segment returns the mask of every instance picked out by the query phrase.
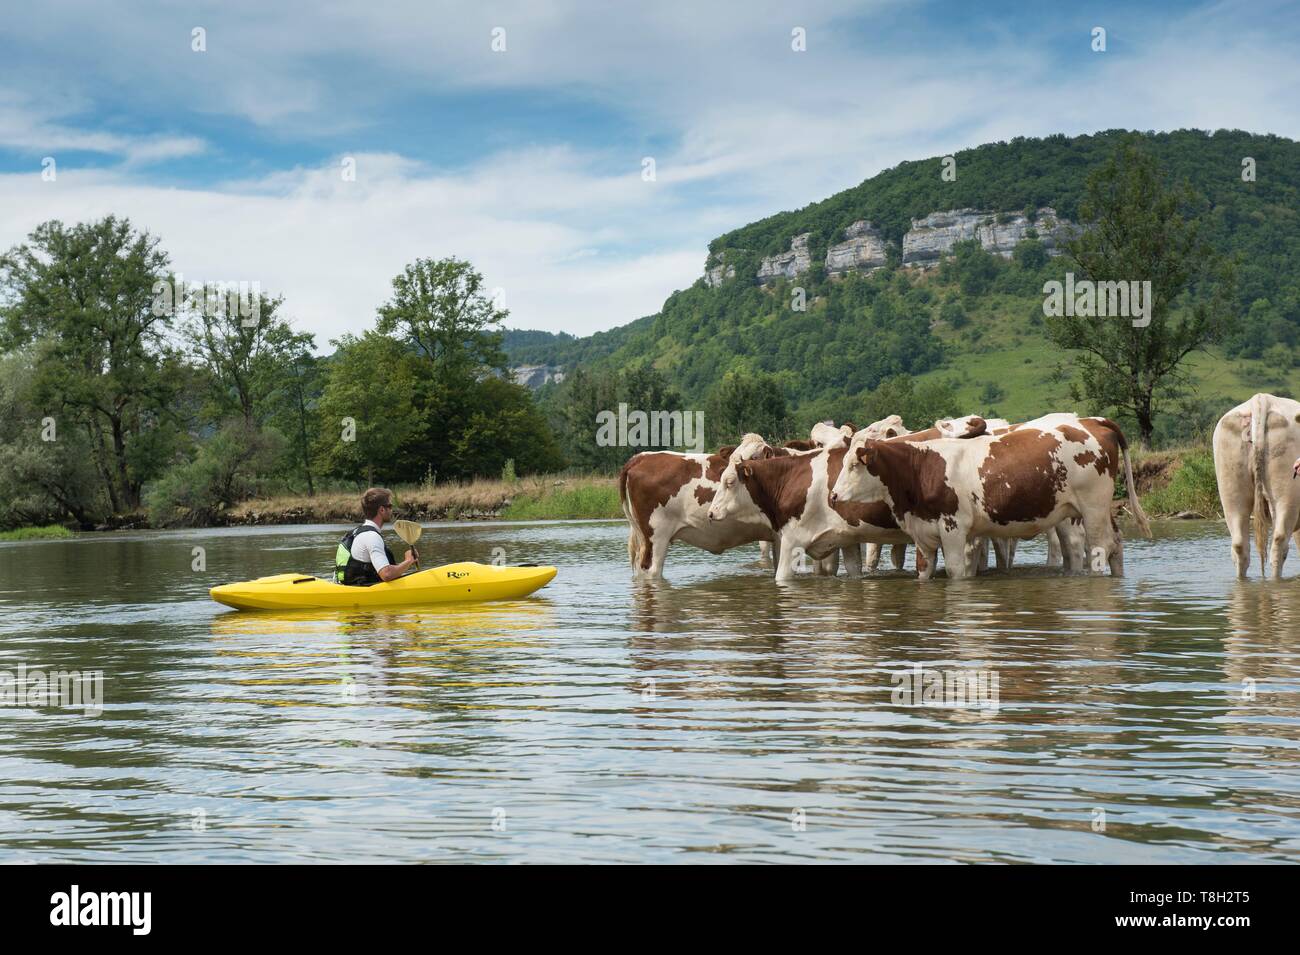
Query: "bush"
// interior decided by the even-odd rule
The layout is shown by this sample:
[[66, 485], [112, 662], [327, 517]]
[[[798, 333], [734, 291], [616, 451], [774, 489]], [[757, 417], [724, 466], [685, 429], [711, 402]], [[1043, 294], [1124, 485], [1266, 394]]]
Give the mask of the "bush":
[[286, 445], [283, 437], [274, 430], [259, 430], [242, 422], [227, 425], [202, 446], [194, 460], [175, 466], [146, 491], [146, 503], [152, 524], [159, 527], [178, 526], [211, 526], [224, 510], [259, 492], [258, 475], [271, 471]]
[[563, 520], [616, 518], [623, 516], [617, 486], [613, 484], [603, 485], [582, 485], [571, 488], [562, 488], [541, 496], [523, 495], [513, 500], [500, 514], [500, 519], [513, 521], [534, 520]]

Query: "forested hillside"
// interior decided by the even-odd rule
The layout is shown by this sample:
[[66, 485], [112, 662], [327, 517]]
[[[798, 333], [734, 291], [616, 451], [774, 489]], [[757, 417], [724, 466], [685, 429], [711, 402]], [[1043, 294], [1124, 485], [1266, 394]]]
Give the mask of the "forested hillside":
[[[1052, 206], [1063, 218], [1077, 221], [1088, 178], [1132, 132], [1110, 131], [1089, 136], [1014, 140], [957, 152], [953, 181], [941, 178], [941, 157], [904, 163], [827, 199], [738, 228], [710, 243], [711, 257], [722, 253], [736, 275], [713, 288], [703, 280], [668, 296], [660, 313], [587, 338], [509, 331], [503, 344], [512, 364], [542, 363], [599, 373], [651, 365], [689, 403], [704, 404], [727, 373], [773, 375], [786, 395], [797, 427], [819, 416], [860, 415], [873, 404], [871, 392], [901, 373], [947, 386], [961, 410], [997, 411], [1017, 416], [1060, 405], [1069, 395], [1055, 369], [1063, 357], [1047, 340], [1042, 321], [1043, 283], [1064, 273], [1068, 257], [1049, 258], [1035, 239], [1024, 241], [1009, 261], [986, 253], [975, 243], [960, 243], [940, 268], [925, 272], [899, 266], [898, 245], [913, 220], [935, 211], [968, 208], [1015, 214]], [[1171, 185], [1186, 182], [1193, 195], [1183, 215], [1198, 220], [1211, 246], [1237, 261], [1234, 315], [1219, 344], [1190, 360], [1191, 387], [1164, 411], [1162, 433], [1175, 437], [1214, 405], [1262, 389], [1300, 391], [1293, 358], [1300, 335], [1300, 144], [1276, 136], [1184, 130], [1136, 135], [1142, 148], [1155, 158]], [[851, 223], [870, 219], [890, 243], [890, 262], [872, 274], [830, 278], [822, 265], [827, 249]], [[810, 233], [811, 266], [804, 275], [763, 285], [754, 277], [762, 257], [781, 253], [801, 233]], [[547, 386], [539, 396], [552, 411], [565, 400], [564, 386]], [[1254, 181], [1242, 180], [1246, 159], [1253, 160]], [[807, 309], [799, 312], [796, 286], [803, 289]], [[1191, 289], [1189, 300], [1209, 290]]]

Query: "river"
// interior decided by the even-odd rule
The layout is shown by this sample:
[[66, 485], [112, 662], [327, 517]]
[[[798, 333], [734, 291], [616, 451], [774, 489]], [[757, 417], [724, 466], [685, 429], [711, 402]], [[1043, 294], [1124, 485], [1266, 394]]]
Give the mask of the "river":
[[[778, 587], [755, 562], [756, 547], [714, 556], [682, 546], [669, 555], [666, 585], [634, 585], [626, 564], [626, 527], [614, 522], [443, 524], [425, 530], [425, 565], [468, 559], [557, 564], [558, 578], [531, 600], [417, 612], [241, 614], [212, 603], [209, 586], [288, 570], [327, 574], [339, 528], [289, 527], [86, 535], [71, 541], [0, 543], [0, 669], [103, 671], [103, 711], [0, 705], [0, 862], [426, 862], [459, 861], [1259, 862], [1300, 860], [1300, 579], [1235, 581], [1221, 523], [1157, 522], [1157, 540], [1127, 542], [1125, 578], [1067, 578], [1045, 571], [1039, 542], [1022, 545], [1012, 574], [924, 584], [892, 573], [865, 580], [803, 578]], [[965, 705], [927, 705], [899, 693], [918, 665], [923, 673], [993, 675], [996, 696]]]

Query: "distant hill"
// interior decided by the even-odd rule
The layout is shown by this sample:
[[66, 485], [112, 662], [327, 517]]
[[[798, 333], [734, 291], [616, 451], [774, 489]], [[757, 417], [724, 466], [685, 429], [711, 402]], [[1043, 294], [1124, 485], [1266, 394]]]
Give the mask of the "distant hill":
[[[711, 242], [701, 280], [668, 296], [660, 312], [585, 338], [531, 331], [508, 331], [504, 344], [512, 364], [620, 369], [648, 363], [661, 370], [688, 401], [701, 402], [728, 369], [779, 373], [799, 417], [851, 414], [863, 395], [894, 374], [949, 379], [972, 410], [1028, 415], [1066, 401], [1065, 387], [1051, 375], [1060, 354], [1046, 341], [1041, 322], [1042, 282], [1063, 272], [1063, 260], [1053, 258], [1075, 227], [1088, 173], [1106, 160], [1127, 132], [1117, 130], [1072, 138], [1057, 136], [989, 144], [955, 153], [955, 180], [941, 178], [942, 157], [902, 163], [832, 197], [734, 229]], [[1187, 180], [1206, 203], [1199, 213], [1216, 249], [1239, 257], [1238, 306], [1241, 320], [1222, 345], [1192, 363], [1203, 401], [1245, 397], [1257, 389], [1300, 392], [1295, 349], [1300, 339], [1300, 143], [1278, 137], [1234, 131], [1137, 134], [1173, 180]], [[1243, 160], [1254, 160], [1255, 182], [1242, 181]]]

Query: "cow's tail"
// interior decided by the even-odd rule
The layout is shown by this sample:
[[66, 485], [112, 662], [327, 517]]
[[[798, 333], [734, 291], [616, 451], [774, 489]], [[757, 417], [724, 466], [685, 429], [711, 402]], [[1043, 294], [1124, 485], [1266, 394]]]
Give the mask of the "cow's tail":
[[1268, 542], [1272, 535], [1272, 518], [1266, 482], [1267, 472], [1267, 417], [1269, 410], [1265, 396], [1258, 394], [1251, 399], [1250, 424], [1251, 431], [1249, 440], [1252, 445], [1249, 464], [1253, 487], [1252, 524], [1256, 545], [1264, 572], [1267, 573]]
[[1148, 517], [1143, 509], [1137, 492], [1136, 483], [1133, 476], [1127, 440], [1119, 426], [1108, 419], [1101, 419], [1112, 430], [1116, 437], [1119, 445], [1124, 471], [1129, 508], [1142, 535], [1148, 539], [1152, 537], [1152, 533]]
[[636, 515], [627, 486], [629, 471], [635, 459], [634, 455], [620, 470], [618, 478], [620, 505], [629, 525], [628, 548], [629, 563], [634, 570], [640, 567], [649, 546]]

